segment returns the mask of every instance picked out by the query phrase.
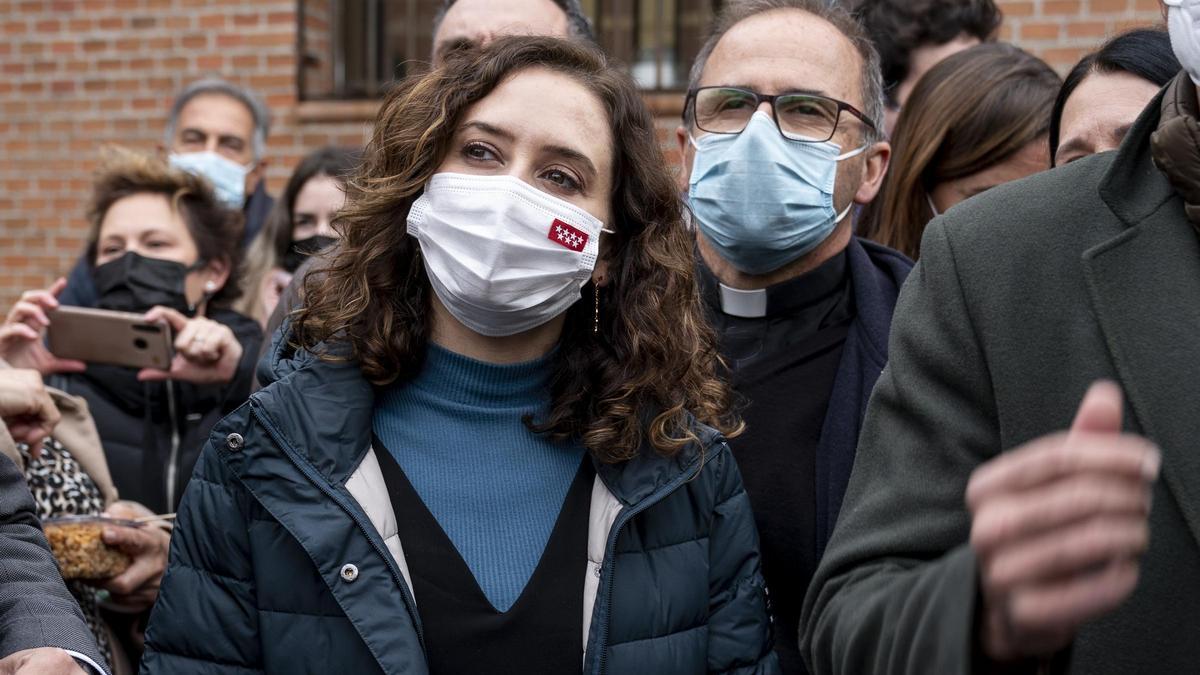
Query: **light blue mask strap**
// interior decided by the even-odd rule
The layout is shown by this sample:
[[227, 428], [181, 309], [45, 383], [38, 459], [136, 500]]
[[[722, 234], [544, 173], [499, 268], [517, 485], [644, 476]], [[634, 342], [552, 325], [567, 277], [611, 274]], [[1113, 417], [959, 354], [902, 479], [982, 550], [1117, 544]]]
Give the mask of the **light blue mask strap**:
[[869, 146], [865, 144], [856, 149], [839, 155], [833, 158], [835, 162], [840, 162], [852, 158], [861, 154], [866, 151]]
[[841, 214], [839, 214], [835, 221], [835, 224], [842, 222], [854, 207], [855, 203], [852, 201]]

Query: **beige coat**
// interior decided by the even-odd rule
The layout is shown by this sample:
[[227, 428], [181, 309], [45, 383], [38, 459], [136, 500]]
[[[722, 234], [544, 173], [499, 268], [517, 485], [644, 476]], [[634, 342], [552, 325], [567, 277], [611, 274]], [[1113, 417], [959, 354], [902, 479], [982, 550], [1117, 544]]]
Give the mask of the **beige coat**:
[[[96, 427], [85, 400], [51, 388], [47, 388], [61, 415], [61, 420], [52, 434], [71, 454], [99, 488], [107, 506], [118, 500], [118, 494], [110, 473]], [[24, 461], [17, 449], [15, 442], [4, 424], [0, 421], [0, 454], [6, 455], [24, 471]], [[11, 367], [0, 359], [0, 370]]]

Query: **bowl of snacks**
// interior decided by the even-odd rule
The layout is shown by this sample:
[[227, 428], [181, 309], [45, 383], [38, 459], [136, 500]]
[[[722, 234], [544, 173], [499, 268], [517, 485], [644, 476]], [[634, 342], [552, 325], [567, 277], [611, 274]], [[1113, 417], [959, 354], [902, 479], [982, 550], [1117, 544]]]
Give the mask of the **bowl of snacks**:
[[111, 578], [124, 572], [131, 563], [130, 558], [122, 552], [105, 544], [102, 537], [104, 526], [142, 527], [143, 523], [100, 516], [67, 516], [44, 520], [43, 525], [46, 536], [64, 579], [97, 580]]

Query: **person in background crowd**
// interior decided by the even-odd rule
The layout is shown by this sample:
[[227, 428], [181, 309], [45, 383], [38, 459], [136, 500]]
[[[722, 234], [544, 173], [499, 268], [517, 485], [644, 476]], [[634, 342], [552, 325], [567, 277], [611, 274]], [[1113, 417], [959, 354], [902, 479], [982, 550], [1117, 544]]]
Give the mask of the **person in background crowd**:
[[764, 566], [779, 636], [776, 647], [786, 673], [803, 673], [797, 635], [801, 601], [837, 515], [851, 466], [862, 413], [875, 380], [886, 361], [888, 332], [894, 302], [912, 263], [898, 253], [854, 237], [847, 215], [854, 205], [872, 201], [887, 168], [890, 149], [877, 125], [883, 108], [877, 56], [858, 23], [848, 13], [821, 0], [754, 0], [731, 5], [720, 15], [692, 70], [682, 126], [677, 133], [696, 234], [701, 292], [736, 390], [749, 403], [744, 412], [749, 431], [734, 444], [763, 541]]
[[[193, 82], [177, 95], [169, 113], [165, 135], [165, 146], [171, 165], [202, 177], [211, 183], [221, 204], [243, 214], [244, 230], [236, 236], [245, 248], [254, 239], [275, 202], [267, 193], [264, 177], [268, 162], [264, 155], [270, 123], [269, 111], [252, 92], [220, 79], [211, 78]], [[86, 253], [70, 272], [67, 287], [58, 300], [66, 305], [96, 307], [99, 294], [93, 282], [94, 271]]]
[[1184, 69], [1146, 108], [1115, 153], [1098, 154], [977, 197], [929, 224], [920, 260], [897, 308], [890, 361], [871, 401], [844, 512], [806, 602], [804, 647], [817, 674], [1046, 672], [1147, 674], [1192, 672], [1200, 660], [1200, 601], [1200, 463], [1196, 462], [1200, 360], [1200, 107], [1195, 83], [1200, 77], [1200, 2], [1172, 0], [1168, 22], [1173, 49]]
[[715, 339], [701, 315], [683, 210], [655, 139], [655, 127], [635, 84], [591, 45], [552, 38], [511, 37], [450, 58], [443, 67], [401, 83], [385, 100], [363, 166], [350, 182], [343, 239], [320, 277], [307, 280], [307, 303], [269, 357], [273, 380], [215, 430], [181, 510], [170, 566], [149, 630], [143, 673], [198, 673], [215, 667], [326, 672], [776, 672], [751, 508], [732, 457], [717, 428], [736, 433], [728, 386], [717, 378]]
[[[440, 65], [447, 55], [458, 50], [481, 46], [499, 37], [511, 35], [542, 35], [580, 40], [594, 45], [594, 38], [591, 25], [578, 0], [444, 0], [434, 21], [434, 35], [432, 59], [434, 65]], [[302, 284], [311, 269], [319, 269], [321, 257], [304, 263], [293, 275], [294, 279], [282, 293], [266, 325], [266, 336], [274, 335], [290, 313], [301, 304]], [[269, 346], [269, 340], [263, 343], [264, 353]]]
[[448, 55], [460, 49], [482, 46], [499, 37], [507, 35], [544, 35], [579, 39], [589, 42], [595, 42], [591, 22], [582, 8], [579, 0], [442, 0], [433, 24], [433, 64], [437, 66], [444, 62]]
[[1088, 155], [1117, 149], [1141, 112], [1158, 91], [1177, 75], [1181, 67], [1171, 48], [1169, 36], [1165, 30], [1148, 28], [1130, 31], [1112, 38], [1097, 51], [1085, 56], [1068, 74], [1054, 104], [1049, 133], [1051, 160], [1053, 166], [1061, 166]]
[[894, 160], [877, 199], [866, 208], [858, 224], [859, 234], [918, 259], [922, 233], [931, 219], [962, 201], [997, 186], [1050, 168], [1046, 142], [1050, 110], [1062, 80], [1041, 60], [1007, 43], [978, 45], [947, 58], [930, 70], [913, 90], [893, 135]]
[[[108, 675], [104, 659], [75, 601], [65, 588], [37, 518], [34, 503], [19, 470], [6, 452], [0, 452], [0, 495], [0, 627], [0, 672], [17, 675], [74, 674]], [[0, 370], [0, 446], [11, 446], [17, 441], [36, 449], [52, 434], [60, 419], [58, 410], [35, 370]]]
[[256, 320], [265, 327], [281, 295], [302, 262], [331, 245], [338, 236], [333, 227], [333, 218], [345, 203], [345, 181], [359, 160], [359, 151], [347, 148], [326, 147], [309, 154], [297, 166], [265, 225], [247, 251], [247, 266], [244, 278], [244, 295], [236, 307], [239, 312]]
[[1002, 22], [1002, 14], [993, 0], [857, 0], [856, 11], [881, 56], [887, 108], [885, 130], [891, 135], [904, 105], [921, 77], [942, 59], [978, 44], [993, 40]]
[[[206, 180], [167, 165], [159, 159], [126, 151], [113, 151], [97, 176], [90, 210], [89, 265], [93, 270], [99, 309], [146, 313], [147, 320], [166, 322], [175, 334], [175, 357], [169, 372], [90, 364], [84, 372], [67, 372], [50, 380], [58, 389], [85, 398], [95, 420], [113, 478], [122, 497], [143, 504], [157, 514], [174, 510], [191, 475], [199, 451], [213, 424], [247, 398], [262, 334], [257, 323], [228, 309], [239, 295], [240, 215], [222, 207]], [[78, 371], [83, 364], [55, 362], [39, 337], [50, 324], [47, 312], [59, 306], [62, 279], [48, 290], [27, 292], [9, 314], [8, 323], [29, 326], [24, 339], [10, 344], [0, 356], [16, 367], [36, 367], [48, 376], [58, 371]]]

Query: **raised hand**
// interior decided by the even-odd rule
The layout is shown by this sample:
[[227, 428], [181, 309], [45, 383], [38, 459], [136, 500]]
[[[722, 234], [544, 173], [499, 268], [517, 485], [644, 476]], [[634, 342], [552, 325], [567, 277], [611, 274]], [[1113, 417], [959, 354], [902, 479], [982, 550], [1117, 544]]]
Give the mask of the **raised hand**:
[[1147, 439], [1121, 433], [1123, 397], [1118, 387], [1110, 382], [1098, 382], [1085, 395], [1069, 433], [1044, 436], [989, 462], [973, 472], [965, 497], [972, 516], [971, 545], [978, 558], [983, 605], [980, 640], [989, 657], [1001, 661], [1048, 655], [1068, 645], [1081, 625], [1118, 607], [1132, 592], [1137, 584], [1140, 557], [1148, 545], [1152, 488], [1160, 470], [1160, 453]]
[[242, 346], [228, 326], [202, 317], [188, 318], [174, 309], [159, 306], [152, 309], [144, 316], [147, 322], [163, 321], [170, 325], [175, 334], [174, 348], [176, 352], [169, 371], [154, 369], [144, 369], [139, 372], [138, 379], [144, 381], [176, 380], [197, 383], [226, 383], [232, 380], [243, 352]]
[[86, 369], [86, 363], [74, 360], [59, 359], [48, 351], [43, 342], [46, 329], [50, 326], [49, 312], [59, 307], [57, 296], [66, 288], [66, 279], [60, 278], [49, 289], [26, 291], [10, 311], [3, 326], [0, 326], [0, 357], [14, 367], [34, 369], [43, 375], [72, 372], [80, 372]]
[[43, 384], [42, 377], [38, 372], [31, 370], [6, 369], [0, 371], [0, 417], [14, 440], [28, 444], [35, 458], [40, 452], [43, 441], [50, 435], [60, 419], [60, 413]]

